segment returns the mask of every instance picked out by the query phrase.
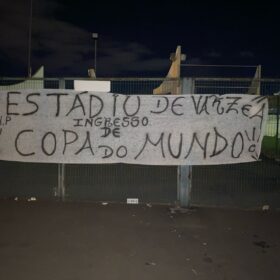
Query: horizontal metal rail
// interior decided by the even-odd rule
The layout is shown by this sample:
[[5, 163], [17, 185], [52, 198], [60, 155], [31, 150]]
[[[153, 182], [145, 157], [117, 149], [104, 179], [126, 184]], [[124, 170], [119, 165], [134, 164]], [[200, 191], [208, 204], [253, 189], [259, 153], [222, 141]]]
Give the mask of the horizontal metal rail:
[[186, 67], [186, 66], [189, 67], [187, 66], [194, 67], [213, 67], [226, 68], [224, 67], [233, 68], [255, 68], [259, 65], [215, 65], [199, 64], [181, 64], [181, 66]]
[[250, 82], [254, 79], [254, 81], [267, 82], [276, 82], [280, 83], [280, 78], [265, 78], [259, 79], [249, 78], [233, 78], [215, 77], [201, 77], [197, 78], [194, 78], [196, 82], [197, 81], [226, 81], [233, 82], [231, 81], [240, 82]]
[[[36, 78], [16, 77], [0, 77], [0, 81], [16, 81], [14, 80], [22, 81], [31, 80], [29, 81], [36, 80], [53, 81], [66, 80], [64, 81], [73, 80], [84, 80], [105, 81], [143, 81], [141, 82], [148, 81], [176, 81], [179, 79], [175, 78], [158, 78], [160, 77], [152, 78], [140, 78], [134, 77], [136, 78], [130, 77], [131, 78], [126, 77], [120, 78], [98, 78], [94, 79], [87, 77], [72, 77], [50, 78]], [[241, 78], [243, 77], [238, 78], [212, 77], [194, 77], [195, 82], [196, 81], [231, 81], [250, 82], [254, 79], [252, 78]], [[280, 78], [263, 78], [259, 80], [261, 81], [259, 82], [279, 82], [280, 84]], [[258, 81], [258, 78], [253, 80]]]
[[45, 78], [47, 77], [41, 78], [36, 78], [14, 77], [0, 77], [0, 80], [8, 80], [6, 81], [13, 80], [11, 81], [17, 80], [22, 81], [31, 80], [44, 80], [48, 81], [69, 80], [83, 80], [102, 81], [161, 81], [168, 80], [172, 81], [179, 80], [176, 78], [136, 78], [138, 77], [132, 78], [134, 77], [126, 78], [97, 78], [93, 79], [88, 77], [69, 77], [49, 78]]

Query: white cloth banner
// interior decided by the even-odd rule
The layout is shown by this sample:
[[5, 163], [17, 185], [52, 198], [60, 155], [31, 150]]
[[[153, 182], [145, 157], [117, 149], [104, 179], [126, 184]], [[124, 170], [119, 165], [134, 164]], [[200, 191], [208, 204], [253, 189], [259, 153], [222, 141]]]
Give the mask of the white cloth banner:
[[0, 160], [32, 162], [67, 163], [77, 163], [81, 164], [96, 163], [121, 163], [159, 165], [196, 165], [223, 164], [256, 161], [259, 157], [265, 124], [268, 112], [268, 106], [267, 99], [261, 96], [245, 95], [185, 95], [176, 96], [124, 95], [108, 93], [84, 92], [60, 90], [26, 90], [14, 92], [0, 91]]

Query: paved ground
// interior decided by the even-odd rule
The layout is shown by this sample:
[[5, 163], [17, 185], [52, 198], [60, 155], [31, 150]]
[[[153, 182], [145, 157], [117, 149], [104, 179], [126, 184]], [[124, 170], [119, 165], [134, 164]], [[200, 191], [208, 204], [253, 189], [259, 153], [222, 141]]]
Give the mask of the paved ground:
[[189, 213], [171, 215], [166, 206], [139, 206], [90, 204], [42, 202], [26, 202], [0, 201], [0, 279], [7, 280], [11, 279], [30, 280], [47, 280], [132, 279], [187, 279], [198, 279], [217, 280], [221, 279], [252, 280], [266, 279], [273, 280], [280, 279], [280, 212], [265, 212], [211, 209], [201, 208]]

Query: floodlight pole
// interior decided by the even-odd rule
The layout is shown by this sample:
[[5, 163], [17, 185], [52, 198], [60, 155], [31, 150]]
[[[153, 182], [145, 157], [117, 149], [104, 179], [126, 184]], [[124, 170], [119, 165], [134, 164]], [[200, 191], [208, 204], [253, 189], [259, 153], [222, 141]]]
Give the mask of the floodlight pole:
[[97, 47], [98, 33], [92, 33], [92, 37], [94, 40], [94, 65], [95, 75], [97, 72]]
[[31, 61], [31, 53], [32, 37], [32, 29], [33, 13], [33, 0], [30, 0], [30, 8], [29, 25], [29, 30], [28, 47], [28, 70], [27, 68], [28, 77], [30, 77], [32, 76]]

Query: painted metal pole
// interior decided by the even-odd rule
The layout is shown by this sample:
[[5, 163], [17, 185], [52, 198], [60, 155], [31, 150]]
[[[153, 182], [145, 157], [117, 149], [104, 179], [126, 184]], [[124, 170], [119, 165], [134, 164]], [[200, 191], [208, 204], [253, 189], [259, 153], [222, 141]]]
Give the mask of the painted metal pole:
[[[65, 200], [65, 164], [58, 164], [58, 185], [57, 194], [59, 199], [63, 201]], [[63, 79], [59, 79], [59, 89], [65, 89], [65, 80]]]
[[276, 127], [277, 125], [276, 130], [276, 156], [278, 159], [279, 155], [279, 126], [280, 110], [280, 101], [279, 103], [280, 95], [279, 97], [280, 93], [278, 93], [277, 96], [277, 118]]
[[[182, 166], [178, 166], [177, 181], [177, 199], [180, 203], [180, 207], [184, 207], [189, 208], [191, 205], [191, 201], [192, 179], [192, 166], [190, 165], [180, 165]], [[192, 78], [182, 78], [181, 81], [181, 94], [193, 94], [194, 92], [194, 79]]]

